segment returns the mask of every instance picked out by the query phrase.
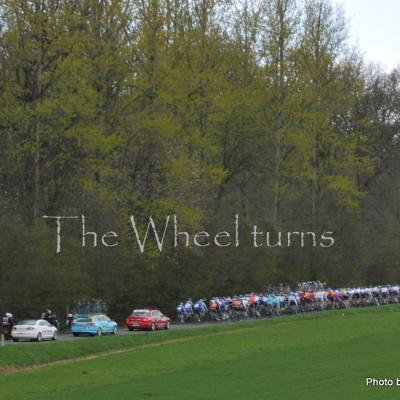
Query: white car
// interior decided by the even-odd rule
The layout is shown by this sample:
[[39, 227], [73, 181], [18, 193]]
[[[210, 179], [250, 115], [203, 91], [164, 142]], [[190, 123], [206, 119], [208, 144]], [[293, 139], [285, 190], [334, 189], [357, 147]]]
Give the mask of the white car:
[[22, 339], [33, 340], [40, 342], [43, 340], [56, 340], [58, 335], [58, 331], [55, 327], [45, 320], [39, 319], [40, 320], [30, 319], [26, 319], [28, 320], [23, 320], [13, 327], [11, 335], [14, 342], [16, 342]]

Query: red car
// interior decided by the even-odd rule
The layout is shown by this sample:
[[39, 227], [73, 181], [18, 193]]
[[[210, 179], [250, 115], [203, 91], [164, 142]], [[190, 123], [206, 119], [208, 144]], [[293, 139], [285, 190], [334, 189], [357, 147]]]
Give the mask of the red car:
[[126, 324], [129, 330], [132, 331], [136, 329], [147, 330], [165, 329], [169, 329], [170, 325], [170, 319], [162, 314], [159, 310], [149, 309], [138, 309], [133, 311], [131, 315], [126, 318]]

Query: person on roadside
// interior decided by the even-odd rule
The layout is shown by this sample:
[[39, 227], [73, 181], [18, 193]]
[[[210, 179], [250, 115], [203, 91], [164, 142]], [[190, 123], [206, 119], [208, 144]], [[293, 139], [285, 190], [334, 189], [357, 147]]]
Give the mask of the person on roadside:
[[1, 323], [2, 330], [6, 339], [10, 339], [11, 338], [11, 334], [14, 324], [15, 326], [15, 321], [13, 316], [12, 313], [8, 312], [6, 312], [3, 317]]

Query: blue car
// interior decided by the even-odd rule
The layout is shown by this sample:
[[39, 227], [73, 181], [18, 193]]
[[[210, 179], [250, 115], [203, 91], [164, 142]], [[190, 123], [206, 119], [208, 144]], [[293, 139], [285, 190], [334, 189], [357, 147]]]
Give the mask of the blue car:
[[115, 335], [117, 332], [118, 327], [117, 323], [109, 318], [103, 314], [77, 314], [74, 318], [71, 324], [71, 331], [75, 337], [84, 334], [95, 335], [100, 336], [105, 333], [109, 333]]

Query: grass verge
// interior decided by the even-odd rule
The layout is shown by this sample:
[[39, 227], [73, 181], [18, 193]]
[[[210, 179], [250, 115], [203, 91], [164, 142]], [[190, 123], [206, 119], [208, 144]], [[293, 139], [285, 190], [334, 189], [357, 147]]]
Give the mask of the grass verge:
[[[9, 352], [8, 365], [32, 365], [36, 362], [65, 360], [69, 362], [0, 375], [0, 397], [9, 400], [82, 400], [137, 399], [188, 400], [221, 399], [240, 400], [244, 398], [275, 398], [304, 400], [315, 399], [335, 400], [339, 397], [364, 400], [374, 399], [399, 399], [400, 387], [365, 387], [365, 377], [394, 378], [398, 375], [398, 362], [400, 349], [398, 345], [400, 306], [384, 307], [311, 314], [285, 318], [221, 325], [204, 328], [119, 337], [99, 338], [44, 345], [11, 346], [3, 349]], [[119, 352], [106, 356], [100, 357], [104, 351]], [[79, 358], [89, 354], [99, 357], [88, 359]], [[30, 360], [18, 361], [19, 357], [29, 356]], [[12, 360], [12, 353], [18, 357]]]

